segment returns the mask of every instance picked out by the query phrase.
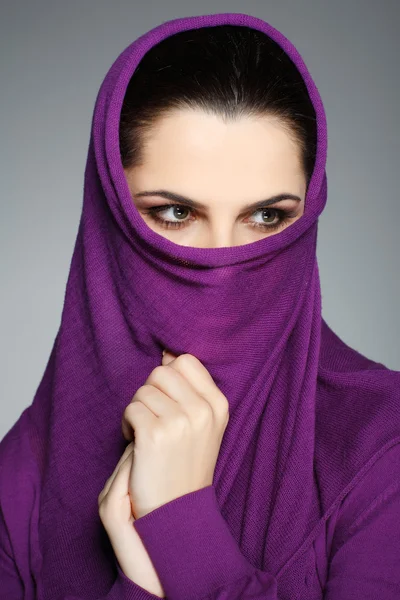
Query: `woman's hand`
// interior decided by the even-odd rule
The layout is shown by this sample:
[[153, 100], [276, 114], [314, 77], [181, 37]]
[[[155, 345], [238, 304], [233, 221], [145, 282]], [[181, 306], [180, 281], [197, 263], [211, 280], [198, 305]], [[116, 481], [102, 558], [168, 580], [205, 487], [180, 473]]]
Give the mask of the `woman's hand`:
[[125, 575], [135, 583], [154, 595], [165, 598], [165, 593], [147, 551], [133, 525], [134, 519], [132, 512], [131, 500], [129, 496], [129, 476], [133, 462], [133, 443], [129, 443], [111, 476], [107, 480], [98, 498], [99, 514], [104, 527], [108, 535], [118, 562]]
[[129, 490], [134, 518], [139, 518], [174, 499], [212, 484], [215, 467], [224, 433], [229, 419], [229, 405], [227, 399], [217, 387], [209, 372], [197, 358], [190, 354], [174, 355], [166, 353], [162, 360], [162, 365], [156, 367], [135, 394], [130, 404], [125, 409], [122, 421], [122, 430], [125, 438], [132, 441], [134, 432], [133, 465], [130, 475]]

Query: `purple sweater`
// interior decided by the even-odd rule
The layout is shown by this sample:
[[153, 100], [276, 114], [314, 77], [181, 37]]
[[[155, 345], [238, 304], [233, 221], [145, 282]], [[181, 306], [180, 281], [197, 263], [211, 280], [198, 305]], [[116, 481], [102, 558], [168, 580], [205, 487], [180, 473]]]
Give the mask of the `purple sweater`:
[[[316, 538], [305, 546], [284, 574], [285, 588], [291, 595], [280, 596], [280, 580], [267, 572], [255, 569], [242, 554], [218, 508], [213, 485], [176, 499], [136, 520], [135, 525], [150, 555], [168, 597], [172, 600], [199, 600], [211, 598], [218, 600], [296, 600], [348, 600], [357, 598], [364, 600], [398, 600], [400, 596], [400, 443], [389, 448], [372, 466], [326, 521]], [[26, 410], [0, 443], [0, 600], [35, 600], [41, 598], [40, 555], [38, 536], [38, 510], [40, 485], [37, 466], [34, 461], [24, 427]], [[127, 578], [116, 562], [116, 579], [103, 600], [153, 600], [158, 598]], [[298, 571], [306, 574], [299, 588]], [[58, 600], [79, 600], [70, 595]]]
[[[0, 598], [6, 600], [144, 600], [157, 599], [122, 574], [98, 513], [98, 496], [127, 445], [121, 433], [121, 418], [132, 397], [160, 361], [163, 347], [175, 354], [192, 354], [204, 365], [229, 403], [229, 418], [216, 463], [212, 485], [175, 499], [134, 522], [154, 565], [169, 600], [400, 600], [400, 374], [362, 355], [339, 338], [322, 317], [322, 298], [317, 257], [318, 220], [327, 200], [327, 128], [322, 99], [299, 52], [287, 38], [263, 20], [239, 12], [186, 17], [163, 23], [133, 41], [110, 66], [96, 99], [85, 172], [83, 206], [66, 288], [60, 326], [45, 370], [32, 403], [0, 443]], [[297, 66], [315, 110], [318, 128], [317, 152], [301, 218], [278, 233], [238, 247], [194, 248], [174, 243], [148, 227], [134, 205], [122, 167], [119, 145], [119, 119], [124, 93], [138, 64], [154, 46], [156, 63], [161, 41], [181, 31], [226, 24], [256, 28], [272, 38]], [[156, 69], [157, 77], [168, 76], [168, 69]]]

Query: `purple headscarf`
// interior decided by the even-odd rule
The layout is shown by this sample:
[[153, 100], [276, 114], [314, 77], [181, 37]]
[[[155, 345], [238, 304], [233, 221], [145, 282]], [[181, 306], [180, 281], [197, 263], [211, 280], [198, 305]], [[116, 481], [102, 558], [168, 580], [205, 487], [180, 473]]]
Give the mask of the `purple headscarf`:
[[[69, 593], [84, 598], [96, 598], [107, 592], [116, 576], [112, 549], [99, 517], [97, 498], [128, 443], [122, 436], [121, 421], [124, 410], [154, 368], [161, 364], [161, 352], [165, 347], [175, 354], [191, 353], [202, 362], [230, 403], [230, 416], [217, 461], [213, 483], [222, 513], [246, 558], [256, 567], [276, 575], [292, 561], [296, 552], [320, 527], [369, 466], [387, 449], [399, 441], [400, 375], [350, 348], [331, 330], [321, 316], [321, 289], [316, 255], [318, 220], [327, 200], [327, 134], [326, 119], [320, 94], [294, 44], [263, 20], [242, 13], [226, 13], [176, 19], [157, 26], [129, 45], [112, 64], [99, 90], [95, 105], [85, 173], [83, 207], [69, 273], [61, 322], [46, 369], [29, 411], [32, 424], [31, 440], [41, 472], [39, 530], [45, 600]], [[318, 133], [316, 163], [307, 192], [303, 216], [281, 232], [246, 245], [220, 248], [196, 248], [177, 245], [149, 228], [134, 205], [123, 170], [119, 149], [119, 117], [127, 84], [144, 54], [161, 40], [182, 30], [227, 24], [244, 25], [264, 32], [279, 44], [296, 65], [305, 82], [317, 116]]]

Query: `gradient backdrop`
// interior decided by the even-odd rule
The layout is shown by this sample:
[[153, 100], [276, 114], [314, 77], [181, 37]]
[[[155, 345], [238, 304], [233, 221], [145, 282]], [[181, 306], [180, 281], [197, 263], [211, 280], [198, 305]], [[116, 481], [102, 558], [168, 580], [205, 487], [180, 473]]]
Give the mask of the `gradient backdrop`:
[[83, 180], [94, 101], [104, 76], [119, 53], [137, 37], [163, 21], [190, 15], [224, 12], [245, 12], [270, 22], [298, 47], [321, 93], [327, 114], [329, 138], [328, 157], [328, 202], [320, 218], [318, 252], [322, 291], [323, 317], [345, 342], [370, 358], [400, 371], [400, 201], [398, 189], [399, 155], [399, 78], [398, 74], [400, 5], [398, 0], [337, 0], [331, 3], [326, 0], [204, 0], [200, 3], [189, 0], [108, 0], [62, 1], [48, 0], [1, 1], [0, 18], [0, 173], [2, 192], [0, 203], [1, 268], [0, 355], [1, 374], [0, 411], [0, 439], [32, 401], [47, 362], [60, 322], [66, 283], [82, 206]]

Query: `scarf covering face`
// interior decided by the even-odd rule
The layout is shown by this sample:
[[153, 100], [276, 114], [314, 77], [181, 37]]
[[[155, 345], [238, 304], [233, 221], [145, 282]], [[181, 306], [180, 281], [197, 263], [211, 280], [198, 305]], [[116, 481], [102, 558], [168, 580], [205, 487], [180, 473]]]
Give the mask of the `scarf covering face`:
[[[107, 593], [116, 577], [115, 555], [99, 517], [97, 499], [128, 443], [121, 433], [123, 411], [154, 368], [161, 364], [161, 350], [193, 354], [203, 363], [229, 402], [231, 416], [222, 441], [213, 481], [220, 509], [246, 558], [257, 568], [279, 575], [288, 567], [295, 552], [311, 539], [369, 466], [387, 449], [400, 440], [400, 373], [372, 361], [345, 344], [321, 317], [321, 292], [316, 253], [318, 220], [327, 200], [327, 125], [321, 97], [298, 51], [288, 39], [265, 21], [245, 14], [227, 13], [181, 18], [162, 23], [130, 44], [113, 63], [100, 88], [95, 104], [85, 172], [82, 213], [69, 271], [60, 326], [49, 359], [29, 412], [32, 424], [31, 441], [41, 473], [39, 524], [44, 600], [71, 595], [95, 599]], [[149, 228], [135, 207], [124, 174], [119, 151], [119, 119], [126, 87], [144, 53], [165, 38], [183, 30], [228, 24], [248, 26], [261, 31], [276, 41], [295, 63], [304, 80], [317, 115], [317, 155], [302, 217], [281, 232], [243, 246], [215, 248], [192, 248], [173, 243]]]

